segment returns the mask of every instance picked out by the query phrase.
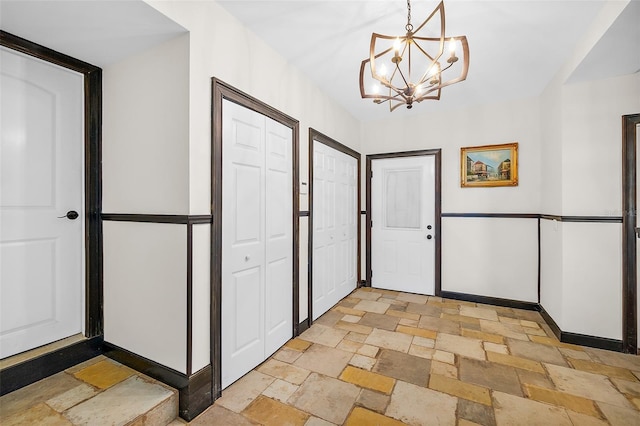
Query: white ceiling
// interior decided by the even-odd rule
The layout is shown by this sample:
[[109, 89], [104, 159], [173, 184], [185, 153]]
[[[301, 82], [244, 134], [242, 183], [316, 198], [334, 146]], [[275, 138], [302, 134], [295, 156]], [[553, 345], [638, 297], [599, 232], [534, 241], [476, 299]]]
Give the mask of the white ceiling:
[[[444, 89], [440, 101], [425, 101], [410, 110], [402, 107], [390, 113], [387, 105], [377, 105], [360, 97], [358, 81], [360, 62], [367, 57], [372, 32], [390, 35], [403, 35], [406, 22], [406, 0], [307, 0], [285, 1], [257, 0], [219, 0], [226, 9], [272, 47], [311, 78], [316, 84], [358, 118], [365, 120], [455, 108], [539, 95], [572, 53], [606, 2], [594, 0], [536, 0], [449, 0], [445, 1], [447, 35], [467, 35], [470, 48], [470, 65], [467, 80]], [[574, 80], [623, 74], [619, 69], [637, 71], [640, 66], [640, 50], [637, 37], [640, 19], [637, 7], [627, 7], [625, 20], [621, 18], [617, 29], [581, 69]], [[438, 0], [412, 0], [412, 23], [417, 27], [438, 4]], [[600, 58], [603, 53], [624, 61], [608, 61], [604, 67]], [[619, 39], [625, 35], [636, 36], [635, 43]]]
[[174, 37], [181, 33], [186, 33], [185, 29], [142, 1], [95, 0], [0, 0], [0, 28], [5, 31], [100, 67], [113, 63]]
[[[225, 8], [356, 117], [362, 120], [401, 116], [445, 109], [453, 109], [539, 95], [585, 36], [608, 0], [446, 0], [447, 35], [467, 35], [470, 48], [470, 66], [467, 80], [443, 89], [441, 101], [425, 101], [409, 111], [402, 107], [390, 114], [388, 108], [360, 98], [358, 79], [360, 63], [367, 56], [371, 32], [393, 35], [403, 34], [406, 21], [406, 0], [218, 0]], [[0, 29], [102, 67], [181, 34], [185, 29], [140, 0], [0, 0]], [[640, 0], [633, 0], [569, 78], [569, 83], [637, 72], [640, 66]], [[412, 0], [412, 23], [419, 24], [437, 4], [437, 0]]]

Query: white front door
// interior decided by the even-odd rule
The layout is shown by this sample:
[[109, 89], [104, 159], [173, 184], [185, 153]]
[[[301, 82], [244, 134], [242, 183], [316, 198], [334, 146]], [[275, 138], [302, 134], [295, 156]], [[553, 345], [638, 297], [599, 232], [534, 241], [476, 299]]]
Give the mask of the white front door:
[[423, 294], [434, 295], [435, 288], [435, 157], [430, 155], [372, 160], [371, 197], [371, 218], [372, 222], [371, 243], [372, 287]]
[[[1, 47], [0, 52], [0, 319], [0, 359], [82, 332], [83, 327], [84, 281], [83, 239], [84, 233], [84, 208], [83, 75], [47, 62]], [[73, 221], [63, 216], [69, 211], [76, 211], [79, 217]]]
[[293, 245], [292, 228], [292, 130], [254, 111], [225, 100], [223, 104], [223, 143], [222, 280], [222, 388], [226, 387], [263, 361], [292, 337], [292, 305], [293, 301], [292, 274]]
[[341, 152], [318, 141], [314, 141], [313, 188], [313, 259], [312, 282], [312, 320], [316, 319], [327, 311], [357, 287], [357, 220], [358, 216], [357, 205], [357, 160], [353, 157]]

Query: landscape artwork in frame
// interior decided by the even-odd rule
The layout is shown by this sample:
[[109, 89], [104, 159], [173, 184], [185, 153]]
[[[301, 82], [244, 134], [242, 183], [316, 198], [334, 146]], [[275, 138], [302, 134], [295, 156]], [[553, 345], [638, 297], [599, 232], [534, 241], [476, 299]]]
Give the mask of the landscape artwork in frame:
[[481, 187], [514, 186], [518, 186], [518, 142], [506, 144], [471, 147], [461, 148], [461, 187]]

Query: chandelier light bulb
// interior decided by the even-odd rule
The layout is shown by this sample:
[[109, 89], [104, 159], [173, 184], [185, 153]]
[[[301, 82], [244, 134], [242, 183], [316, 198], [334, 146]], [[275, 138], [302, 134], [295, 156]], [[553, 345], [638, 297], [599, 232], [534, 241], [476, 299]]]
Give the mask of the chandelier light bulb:
[[385, 64], [381, 64], [380, 69], [380, 75], [385, 78], [387, 77], [387, 72], [388, 72], [386, 67]]
[[401, 42], [398, 36], [395, 40], [394, 45], [394, 49], [396, 56], [398, 56], [401, 46]]
[[455, 56], [456, 47], [455, 40], [452, 38], [449, 43], [449, 51], [451, 54], [451, 56]]

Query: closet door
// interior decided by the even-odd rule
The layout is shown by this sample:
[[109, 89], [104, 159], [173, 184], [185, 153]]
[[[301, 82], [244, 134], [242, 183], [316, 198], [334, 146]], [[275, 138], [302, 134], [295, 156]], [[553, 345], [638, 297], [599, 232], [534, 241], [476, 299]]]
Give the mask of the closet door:
[[222, 388], [226, 387], [255, 367], [292, 337], [292, 193], [291, 130], [258, 113], [231, 102], [224, 100], [223, 105], [222, 283]]
[[315, 140], [314, 141], [313, 188], [313, 260], [312, 293], [313, 301], [312, 316], [314, 321], [357, 287], [357, 281], [357, 196], [357, 159]]
[[293, 260], [292, 211], [292, 129], [265, 117], [266, 121], [266, 233], [265, 237], [266, 249], [266, 276], [265, 331], [265, 359], [277, 350], [292, 337], [292, 314], [293, 306], [292, 283]]

